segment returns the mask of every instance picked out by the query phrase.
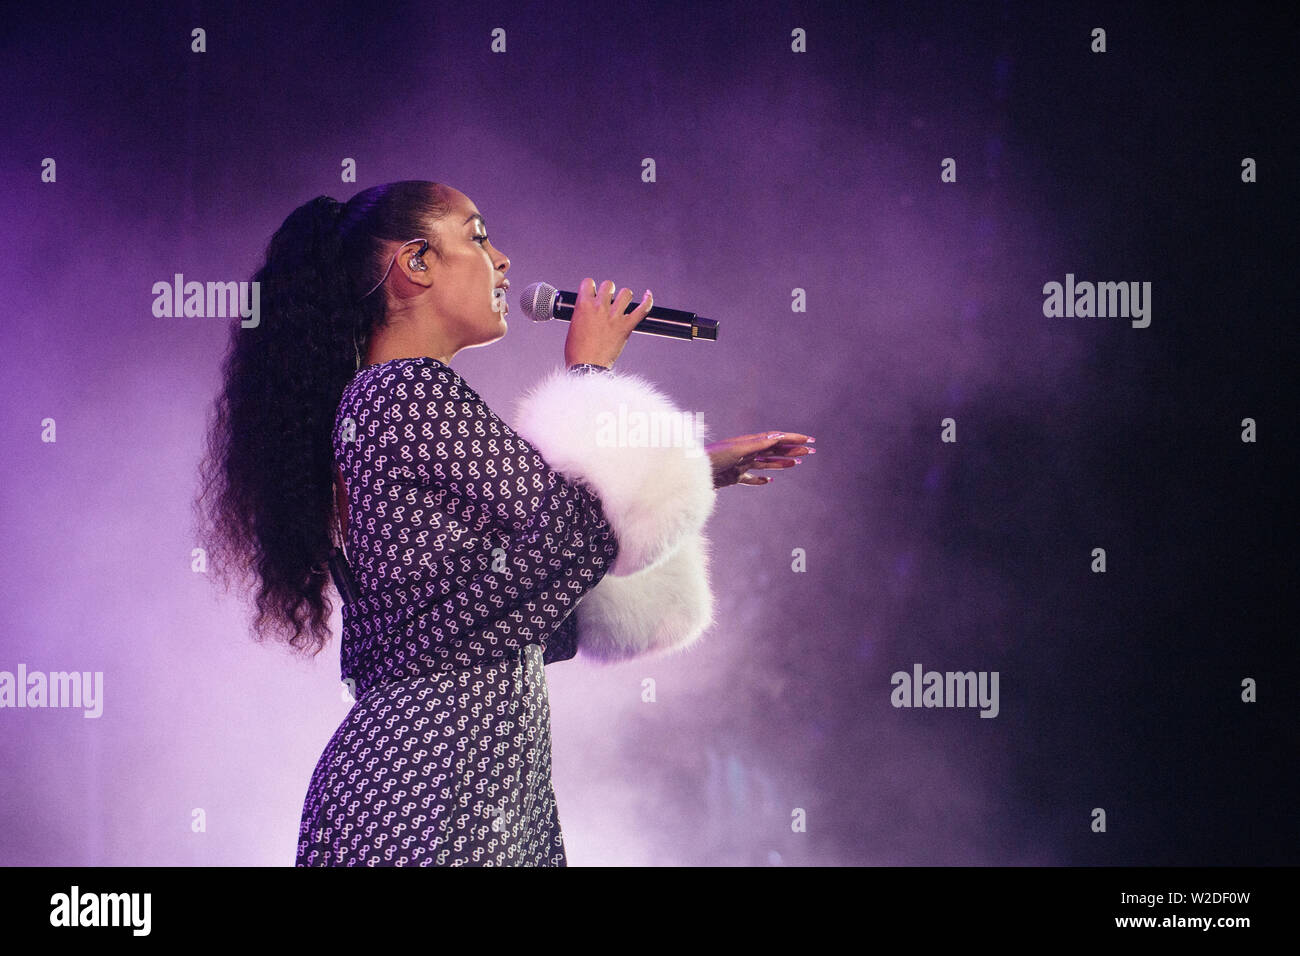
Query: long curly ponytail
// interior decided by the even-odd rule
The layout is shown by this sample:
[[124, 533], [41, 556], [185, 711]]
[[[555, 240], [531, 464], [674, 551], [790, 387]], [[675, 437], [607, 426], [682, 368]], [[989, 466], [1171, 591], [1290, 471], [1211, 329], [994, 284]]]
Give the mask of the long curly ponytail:
[[234, 323], [223, 368], [223, 387], [212, 408], [195, 507], [199, 540], [206, 548], [213, 577], [227, 587], [252, 581], [259, 584], [253, 628], [256, 639], [273, 636], [297, 650], [318, 653], [329, 641], [328, 621], [333, 609], [324, 593], [331, 580], [324, 564], [334, 543], [335, 500], [332, 431], [339, 398], [363, 359], [370, 334], [387, 324], [387, 289], [365, 295], [383, 276], [392, 244], [427, 235], [433, 254], [441, 256], [433, 226], [449, 209], [438, 182], [404, 181], [364, 189], [345, 204], [322, 195], [292, 211], [270, 240], [264, 262], [252, 278], [259, 285], [261, 323], [249, 329]]

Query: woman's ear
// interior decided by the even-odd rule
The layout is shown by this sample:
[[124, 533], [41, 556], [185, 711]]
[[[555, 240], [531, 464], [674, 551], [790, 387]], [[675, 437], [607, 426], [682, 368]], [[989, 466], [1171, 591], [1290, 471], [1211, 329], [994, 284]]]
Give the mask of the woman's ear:
[[427, 288], [433, 284], [431, 268], [433, 253], [426, 239], [420, 242], [413, 242], [401, 247], [398, 253], [395, 268], [400, 269], [404, 278], [416, 285]]

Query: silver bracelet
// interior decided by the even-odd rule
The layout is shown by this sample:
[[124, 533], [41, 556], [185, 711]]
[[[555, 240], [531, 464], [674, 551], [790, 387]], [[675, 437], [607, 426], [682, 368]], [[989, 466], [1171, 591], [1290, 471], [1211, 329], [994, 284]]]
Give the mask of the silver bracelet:
[[589, 363], [582, 363], [569, 366], [567, 370], [571, 373], [582, 375], [593, 374], [600, 372], [610, 372], [612, 368]]

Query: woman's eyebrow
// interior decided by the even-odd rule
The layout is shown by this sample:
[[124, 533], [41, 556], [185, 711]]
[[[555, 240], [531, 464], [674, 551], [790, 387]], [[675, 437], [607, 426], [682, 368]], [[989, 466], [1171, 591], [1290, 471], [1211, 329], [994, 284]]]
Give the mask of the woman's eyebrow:
[[486, 223], [480, 213], [474, 213], [466, 219], [463, 224], [467, 224], [477, 218], [486, 230]]

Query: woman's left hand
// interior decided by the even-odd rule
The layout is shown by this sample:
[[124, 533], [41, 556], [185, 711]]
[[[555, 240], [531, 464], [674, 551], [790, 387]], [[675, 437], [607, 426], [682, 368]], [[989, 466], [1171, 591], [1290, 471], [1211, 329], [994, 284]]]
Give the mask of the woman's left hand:
[[772, 431], [741, 436], [712, 443], [704, 446], [712, 462], [715, 489], [734, 484], [763, 485], [770, 483], [772, 477], [745, 474], [751, 470], [795, 467], [802, 455], [815, 453], [815, 449], [808, 447], [815, 441], [812, 437], [797, 433]]

